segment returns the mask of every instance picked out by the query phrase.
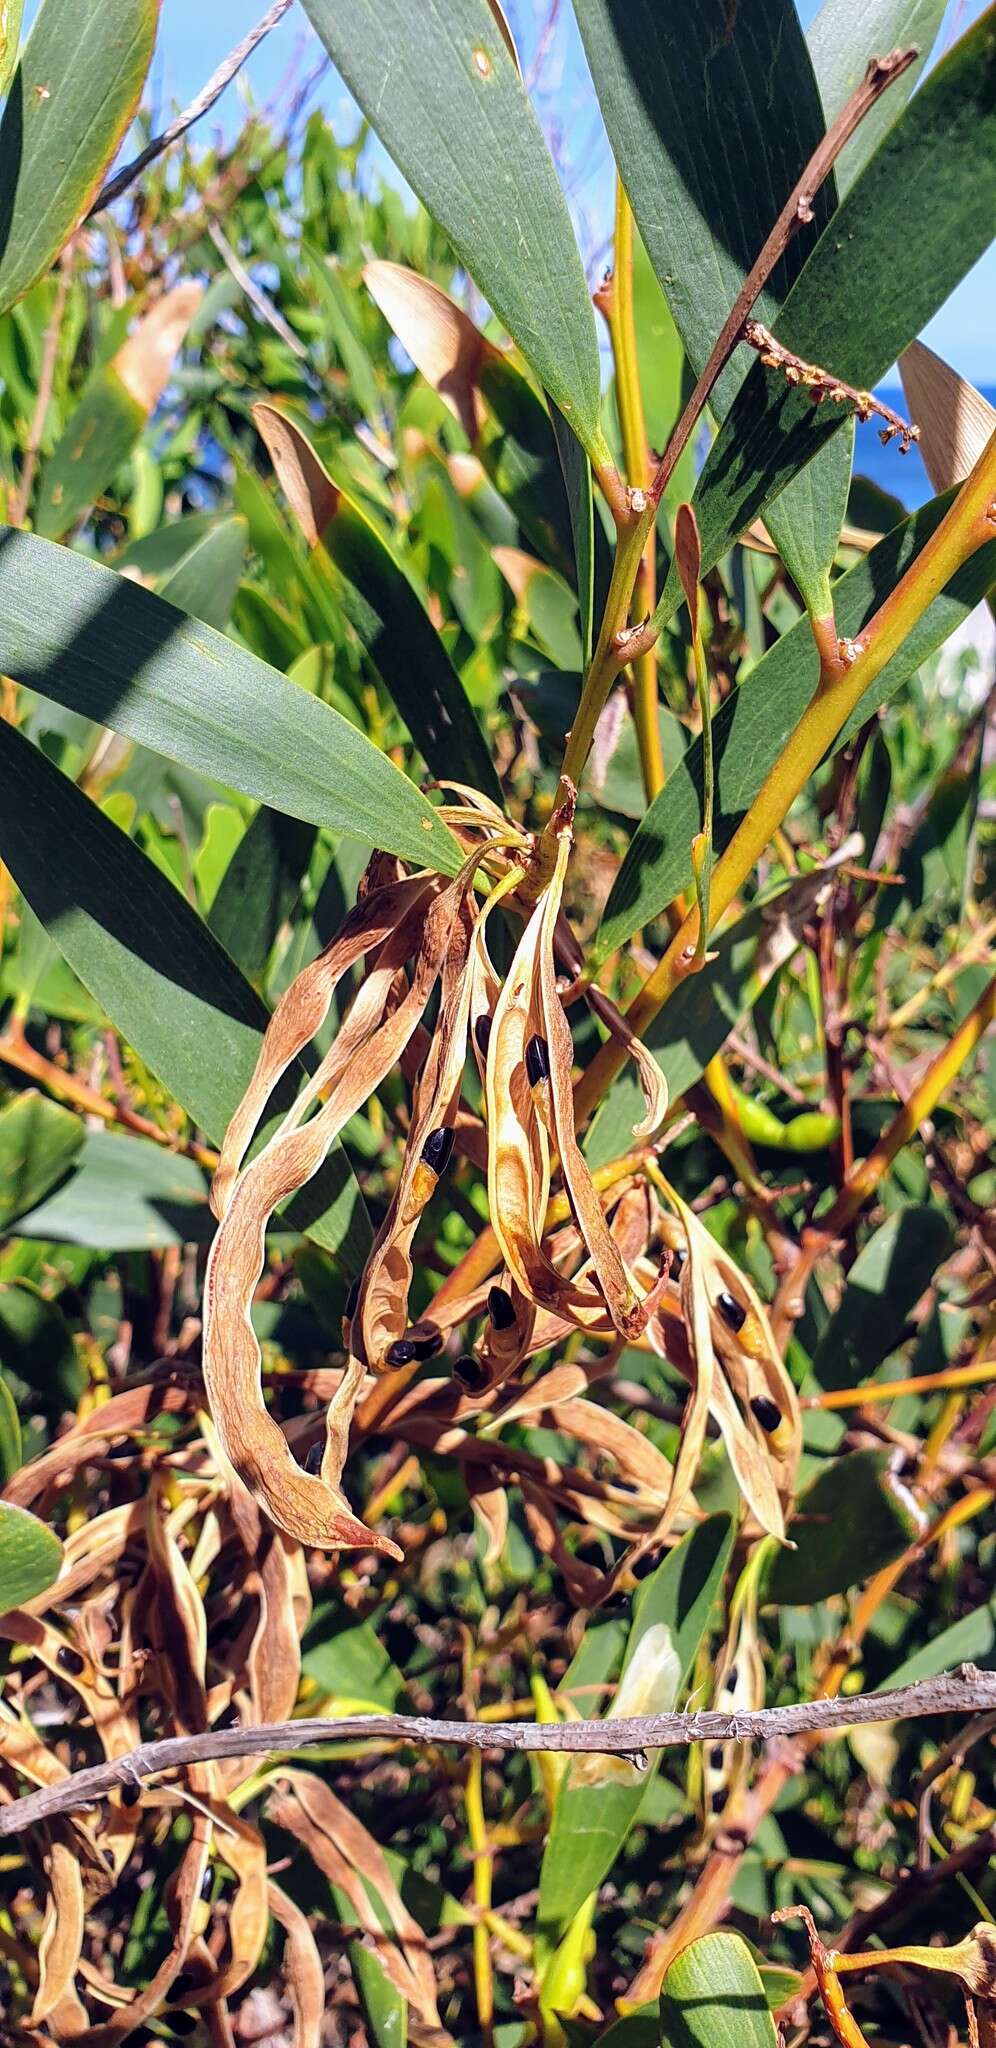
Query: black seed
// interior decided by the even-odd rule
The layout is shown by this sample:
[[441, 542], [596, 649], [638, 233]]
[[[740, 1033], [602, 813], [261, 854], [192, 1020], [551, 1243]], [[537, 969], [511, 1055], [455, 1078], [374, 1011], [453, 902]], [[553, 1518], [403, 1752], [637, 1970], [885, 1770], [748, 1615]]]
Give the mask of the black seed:
[[433, 1358], [442, 1350], [445, 1341], [443, 1333], [438, 1328], [432, 1328], [424, 1333], [412, 1332], [407, 1341], [412, 1345], [414, 1357], [421, 1361]]
[[709, 1753], [709, 1763], [712, 1769], [721, 1769], [724, 1764], [724, 1751], [722, 1746], [718, 1745], [712, 1748]]
[[360, 1289], [360, 1282], [358, 1278], [351, 1283], [346, 1300], [344, 1315], [346, 1321], [351, 1321], [355, 1313], [358, 1302]]
[[672, 1270], [679, 1273], [683, 1268], [686, 1261], [687, 1254], [683, 1247], [672, 1251], [671, 1256], [671, 1260]]
[[550, 1074], [548, 1045], [546, 1039], [535, 1034], [527, 1043], [525, 1051], [525, 1062], [527, 1077], [531, 1087], [549, 1079]]
[[60, 1668], [68, 1674], [78, 1676], [85, 1670], [85, 1659], [76, 1651], [66, 1646], [61, 1646], [58, 1651], [56, 1661]]
[[490, 1041], [492, 1022], [491, 1016], [485, 1013], [478, 1018], [474, 1028], [474, 1034], [476, 1043], [481, 1056], [486, 1059]]
[[446, 1169], [453, 1149], [454, 1133], [453, 1128], [444, 1126], [431, 1131], [423, 1144], [421, 1156], [424, 1163], [437, 1175], [441, 1175]]
[[456, 1360], [453, 1367], [453, 1373], [467, 1392], [472, 1394], [483, 1390], [489, 1383], [490, 1376], [485, 1366], [471, 1354], [466, 1354]]
[[645, 1553], [637, 1559], [631, 1567], [632, 1575], [636, 1580], [642, 1580], [650, 1575], [656, 1568], [659, 1561], [659, 1555], [652, 1551]]
[[721, 1811], [725, 1805], [727, 1796], [725, 1790], [720, 1789], [713, 1793], [710, 1803], [712, 1812], [717, 1813]]
[[213, 1730], [224, 1730], [241, 1724], [241, 1719], [237, 1707], [231, 1703], [221, 1714], [213, 1724]]
[[322, 1460], [323, 1448], [323, 1443], [319, 1440], [309, 1448], [305, 1461], [305, 1471], [314, 1476], [319, 1473]]
[[214, 1868], [209, 1864], [203, 1875], [200, 1888], [200, 1897], [206, 1901], [211, 1897], [214, 1883]]
[[120, 1796], [121, 1804], [127, 1808], [132, 1808], [137, 1805], [141, 1797], [141, 1788], [139, 1784], [130, 1782], [122, 1785], [120, 1789]]
[[411, 1363], [418, 1355], [417, 1346], [411, 1341], [405, 1337], [394, 1342], [389, 1346], [385, 1355], [386, 1363], [392, 1367], [400, 1367]]
[[724, 1683], [724, 1690], [728, 1693], [732, 1694], [736, 1686], [738, 1675], [738, 1668], [736, 1664], [733, 1664], [727, 1673]]
[[770, 1433], [777, 1429], [782, 1419], [781, 1411], [773, 1400], [765, 1396], [755, 1396], [750, 1401], [750, 1409], [765, 1432]]
[[171, 1994], [173, 1999], [179, 2002], [188, 1997], [200, 1988], [197, 1980], [191, 1973], [182, 1973], [174, 1982], [171, 1988]]
[[724, 1290], [718, 1294], [716, 1302], [717, 1309], [730, 1330], [735, 1333], [741, 1330], [747, 1318], [747, 1311], [730, 1293]]
[[487, 1299], [489, 1317], [494, 1328], [501, 1331], [510, 1330], [517, 1325], [517, 1317], [513, 1301], [507, 1292], [500, 1287], [494, 1286], [489, 1291]]

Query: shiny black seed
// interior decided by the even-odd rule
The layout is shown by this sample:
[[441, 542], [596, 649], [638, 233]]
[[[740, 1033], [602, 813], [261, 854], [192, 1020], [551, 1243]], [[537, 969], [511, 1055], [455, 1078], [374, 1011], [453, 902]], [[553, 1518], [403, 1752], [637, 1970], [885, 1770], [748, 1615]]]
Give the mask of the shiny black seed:
[[424, 1163], [437, 1175], [441, 1175], [446, 1169], [453, 1149], [454, 1133], [453, 1128], [444, 1126], [431, 1131], [423, 1144], [421, 1156]]
[[209, 1864], [203, 1875], [200, 1888], [200, 1897], [206, 1901], [211, 1897], [214, 1883], [214, 1868]]
[[445, 1341], [443, 1333], [435, 1327], [423, 1332], [412, 1332], [407, 1341], [412, 1345], [414, 1357], [421, 1361], [433, 1358], [442, 1350]]
[[724, 1751], [721, 1745], [717, 1745], [712, 1748], [709, 1753], [709, 1764], [714, 1769], [722, 1769], [724, 1762]]
[[389, 1346], [385, 1355], [387, 1364], [392, 1367], [399, 1367], [409, 1364], [419, 1355], [415, 1343], [405, 1337], [394, 1342]]
[[489, 1317], [494, 1328], [501, 1331], [513, 1329], [518, 1321], [513, 1301], [504, 1289], [496, 1286], [489, 1290], [487, 1301]]
[[672, 1270], [678, 1273], [683, 1269], [686, 1261], [687, 1254], [683, 1247], [672, 1251], [671, 1256], [671, 1262]]
[[727, 1796], [725, 1790], [720, 1789], [713, 1793], [710, 1804], [713, 1813], [717, 1813], [721, 1811], [725, 1805]]
[[492, 1018], [486, 1012], [478, 1018], [474, 1028], [474, 1033], [477, 1046], [482, 1058], [486, 1059], [489, 1047], [492, 1025]]
[[548, 1044], [545, 1038], [535, 1034], [527, 1043], [525, 1051], [525, 1064], [528, 1081], [533, 1088], [550, 1077]]
[[241, 1718], [237, 1708], [234, 1704], [230, 1704], [221, 1714], [213, 1724], [214, 1730], [223, 1730], [240, 1725]]
[[637, 1559], [631, 1567], [632, 1575], [636, 1580], [642, 1580], [649, 1576], [656, 1568], [660, 1560], [657, 1553], [651, 1551], [645, 1553]]
[[732, 1332], [737, 1333], [742, 1329], [747, 1318], [747, 1311], [730, 1293], [724, 1290], [717, 1295], [716, 1306], [719, 1313]]
[[319, 1440], [309, 1448], [305, 1461], [305, 1470], [310, 1474], [314, 1475], [319, 1473], [323, 1454], [323, 1443]]
[[736, 1686], [738, 1675], [738, 1668], [736, 1664], [733, 1664], [727, 1673], [724, 1685], [724, 1689], [727, 1693], [732, 1694]]
[[120, 1796], [121, 1804], [127, 1808], [132, 1808], [137, 1805], [141, 1797], [141, 1786], [137, 1783], [128, 1782], [120, 1787]]
[[354, 1279], [347, 1295], [344, 1314], [346, 1321], [351, 1321], [355, 1313], [358, 1302], [360, 1289], [360, 1279]]
[[56, 1660], [60, 1668], [68, 1674], [76, 1676], [80, 1675], [85, 1669], [85, 1659], [76, 1651], [66, 1646], [61, 1646], [58, 1651]]
[[185, 2038], [193, 2034], [199, 2027], [201, 2023], [200, 2019], [196, 2014], [187, 2012], [173, 2012], [166, 2016], [168, 2023], [174, 2034], [181, 2038]]
[[477, 1358], [467, 1353], [456, 1360], [453, 1367], [454, 1375], [467, 1392], [473, 1394], [483, 1390], [488, 1385], [490, 1376], [486, 1368]]
[[781, 1412], [776, 1403], [766, 1396], [757, 1396], [750, 1399], [750, 1409], [765, 1432], [770, 1433], [777, 1429], [782, 1419]]
[[200, 1987], [198, 1981], [191, 1973], [182, 1973], [174, 1982], [171, 1988], [171, 1994], [174, 2000], [180, 2001], [188, 1997]]

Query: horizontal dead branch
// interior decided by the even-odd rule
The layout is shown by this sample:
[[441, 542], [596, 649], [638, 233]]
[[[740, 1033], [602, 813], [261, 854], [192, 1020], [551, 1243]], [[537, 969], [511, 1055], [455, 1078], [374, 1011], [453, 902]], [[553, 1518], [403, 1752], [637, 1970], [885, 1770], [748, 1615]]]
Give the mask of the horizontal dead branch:
[[865, 421], [875, 416], [884, 421], [878, 435], [884, 445], [898, 438], [902, 455], [920, 438], [919, 426], [906, 422], [899, 414], [869, 391], [857, 389], [820, 366], [810, 363], [786, 347], [759, 321], [749, 320], [744, 327], [742, 338], [758, 351], [762, 363], [767, 367], [779, 370], [790, 384], [805, 388], [814, 404], [818, 405], [828, 400], [832, 403], [853, 405], [860, 420]]
[[189, 1764], [234, 1757], [292, 1752], [314, 1744], [362, 1738], [406, 1742], [419, 1746], [451, 1745], [487, 1750], [629, 1755], [638, 1769], [646, 1769], [648, 1751], [698, 1742], [765, 1740], [868, 1723], [882, 1723], [946, 1713], [976, 1714], [996, 1708], [996, 1674], [966, 1662], [956, 1669], [893, 1691], [791, 1704], [750, 1713], [686, 1712], [645, 1717], [579, 1720], [554, 1724], [523, 1722], [465, 1722], [386, 1713], [332, 1718], [303, 1718], [282, 1723], [212, 1729], [199, 1734], [155, 1740], [0, 1807], [0, 1836], [12, 1835], [38, 1822], [97, 1803], [118, 1786], [137, 1794], [144, 1780]]

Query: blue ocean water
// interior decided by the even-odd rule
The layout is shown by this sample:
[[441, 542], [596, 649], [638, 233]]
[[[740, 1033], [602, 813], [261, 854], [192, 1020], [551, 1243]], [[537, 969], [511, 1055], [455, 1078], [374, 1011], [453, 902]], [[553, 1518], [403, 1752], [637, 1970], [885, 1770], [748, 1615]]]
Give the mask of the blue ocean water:
[[[884, 447], [879, 440], [876, 421], [857, 423], [855, 449], [854, 474], [864, 476], [899, 499], [908, 510], [916, 509], [934, 494], [920, 455], [915, 445], [905, 457], [895, 440]], [[902, 388], [881, 386], [876, 393], [904, 417], [910, 417]], [[982, 394], [996, 408], [996, 386], [981, 386]]]

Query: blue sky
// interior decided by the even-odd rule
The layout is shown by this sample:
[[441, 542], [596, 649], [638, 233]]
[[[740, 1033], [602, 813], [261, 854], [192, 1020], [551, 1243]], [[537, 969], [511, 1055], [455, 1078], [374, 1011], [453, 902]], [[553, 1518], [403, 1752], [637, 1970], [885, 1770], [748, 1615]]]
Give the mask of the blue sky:
[[[149, 86], [160, 115], [191, 99], [220, 60], [264, 10], [264, 0], [163, 0], [160, 35]], [[996, 355], [992, 339], [996, 326], [996, 249], [990, 249], [929, 325], [924, 338], [961, 373], [980, 383], [996, 382]], [[229, 134], [240, 118], [240, 92], [246, 85], [263, 102], [275, 93], [289, 66], [297, 59], [303, 72], [310, 68], [320, 50], [301, 7], [295, 6], [245, 66], [242, 86], [232, 85], [204, 124], [203, 133], [220, 128]], [[541, 114], [563, 126], [565, 160], [570, 166], [572, 134], [585, 133], [584, 158], [590, 162], [591, 110], [585, 101], [590, 89], [575, 42], [569, 0], [562, 0], [548, 65]], [[585, 217], [582, 229], [596, 237], [610, 216], [611, 192], [607, 157], [602, 162], [596, 149], [594, 173], [578, 179], [577, 202]], [[548, 18], [551, 0], [505, 0], [526, 62], [540, 25]], [[330, 73], [315, 97], [334, 123], [350, 134], [357, 115], [337, 75]], [[951, 0], [937, 50], [982, 12], [984, 0]], [[817, 12], [819, 0], [800, 0], [800, 13], [805, 27]], [[853, 0], [857, 20], [864, 0]]]

